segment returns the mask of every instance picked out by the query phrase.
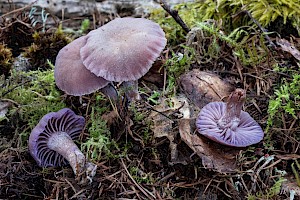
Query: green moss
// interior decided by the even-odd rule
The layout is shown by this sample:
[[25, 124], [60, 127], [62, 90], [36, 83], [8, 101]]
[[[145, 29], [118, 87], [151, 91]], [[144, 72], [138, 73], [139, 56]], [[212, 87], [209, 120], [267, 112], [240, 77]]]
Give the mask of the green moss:
[[149, 19], [153, 19], [152, 20], [157, 22], [162, 28], [166, 34], [166, 37], [168, 42], [168, 46], [175, 46], [184, 42], [185, 40], [185, 34], [183, 30], [182, 29], [171, 16], [167, 16], [166, 12], [164, 10], [160, 9], [156, 9], [151, 12]]
[[9, 48], [4, 44], [0, 44], [0, 75], [3, 75], [8, 76], [9, 73], [11, 69], [13, 60], [11, 49]]
[[[228, 35], [227, 35], [222, 31], [221, 27], [217, 27], [217, 24], [202, 22], [197, 24], [197, 28], [193, 29], [194, 33], [189, 34], [192, 35], [204, 35], [209, 38], [210, 43], [206, 49], [198, 46], [193, 49], [202, 48], [202, 54], [196, 56], [200, 56], [204, 57], [207, 62], [211, 61], [213, 59], [218, 59], [222, 56], [219, 54], [224, 52], [221, 48], [223, 45], [222, 41], [228, 46], [226, 47], [232, 49], [233, 54], [237, 56], [243, 65], [255, 66], [262, 62], [266, 60], [269, 52], [268, 48], [265, 44], [264, 36], [257, 34], [251, 34], [251, 30], [245, 30], [242, 28], [238, 28], [234, 30]], [[188, 37], [188, 40], [193, 40], [195, 36], [191, 38]]]
[[300, 74], [294, 74], [292, 80], [288, 80], [284, 79], [282, 80], [281, 85], [278, 89], [276, 89], [274, 93], [276, 95], [269, 101], [268, 112], [268, 121], [267, 119], [268, 130], [273, 124], [277, 127], [281, 127], [282, 123], [281, 116], [282, 118], [281, 114], [283, 114], [291, 117], [297, 119], [297, 115], [300, 111]]
[[155, 183], [155, 179], [153, 178], [153, 174], [151, 173], [146, 173], [142, 171], [142, 170], [137, 167], [133, 167], [135, 166], [129, 168], [129, 171], [132, 176], [137, 182], [138, 183], [152, 184]]
[[57, 31], [39, 32], [35, 32], [33, 35], [34, 42], [30, 46], [25, 49], [24, 56], [28, 58], [31, 65], [31, 70], [43, 69], [47, 69], [49, 68], [47, 62], [48, 59], [51, 63], [54, 63], [57, 55], [61, 48], [62, 48], [72, 41], [72, 39], [70, 35], [64, 33], [62, 29], [62, 28], [61, 24], [56, 30]]
[[264, 27], [267, 27], [270, 23], [275, 21], [280, 18], [283, 18], [283, 23], [286, 24], [289, 19], [299, 33], [300, 11], [299, 0], [276, 1], [278, 0], [246, 0], [242, 1], [238, 0], [232, 0], [228, 1], [226, 0], [216, 1], [210, 0], [206, 0], [203, 2], [194, 3], [197, 4], [199, 9], [196, 11], [203, 14], [201, 21], [209, 19], [222, 20], [222, 25], [226, 26], [225, 30], [232, 30], [240, 26], [245, 25], [250, 25], [254, 23], [249, 19], [245, 20], [245, 14], [241, 14], [243, 19], [237, 20], [237, 17], [231, 17], [234, 15], [243, 10], [247, 10], [252, 16], [255, 19]]
[[[297, 182], [298, 187], [300, 187], [300, 174], [299, 176], [300, 165], [298, 161], [296, 159], [295, 162], [293, 162], [291, 166], [292, 170], [293, 173], [296, 179], [296, 184]], [[296, 168], [295, 166], [296, 163]]]
[[[246, 0], [242, 1], [238, 0], [221, 0], [219, 1], [209, 0], [199, 1], [175, 5], [174, 9], [178, 10], [179, 15], [188, 26], [190, 28], [195, 27], [197, 23], [211, 20], [212, 19], [218, 22], [222, 28], [226, 33], [231, 33], [233, 30], [242, 26], [256, 26], [250, 18], [245, 13], [241, 13], [241, 11], [248, 11], [252, 16], [255, 19], [264, 27], [268, 27], [272, 22], [283, 19], [283, 23], [285, 24], [289, 21], [298, 31], [298, 35], [300, 32], [300, 8], [298, 0], [288, 0], [284, 1], [270, 0]], [[176, 23], [174, 19], [170, 16], [162, 9], [156, 9], [151, 12], [150, 18], [160, 24], [166, 33], [167, 38], [170, 44], [180, 44], [184, 40], [185, 34], [180, 26]]]
[[[193, 55], [194, 50], [192, 49], [190, 49], [189, 53], [185, 54], [180, 53], [176, 54], [173, 51], [172, 53], [172, 57], [166, 60], [165, 66], [167, 70], [167, 83], [166, 94], [172, 95], [171, 96], [176, 94], [176, 87], [177, 83], [176, 81], [179, 77], [179, 76], [185, 72], [189, 69], [193, 59], [194, 59], [194, 53]], [[182, 47], [187, 49], [189, 47], [182, 46]]]
[[282, 177], [278, 179], [274, 184], [274, 185], [265, 191], [263, 192], [258, 192], [254, 195], [248, 195], [247, 198], [248, 200], [265, 199], [272, 199], [277, 196], [280, 192], [282, 183], [286, 180]]
[[[105, 121], [102, 118], [102, 114], [108, 109], [105, 107], [92, 106], [90, 116], [87, 122], [86, 126], [88, 127], [88, 131], [89, 135], [87, 139], [84, 143], [81, 144], [81, 148], [83, 152], [86, 152], [86, 157], [94, 161], [100, 161], [102, 156], [114, 157], [118, 157], [118, 155], [114, 155], [111, 150], [115, 149], [119, 149], [116, 143], [111, 139], [110, 135], [111, 135], [110, 131], [107, 126]], [[102, 97], [97, 98], [96, 96], [96, 105], [104, 98]]]
[[[3, 90], [0, 90], [0, 96], [6, 99], [10, 99], [11, 101], [15, 102], [15, 106], [9, 112], [8, 119], [13, 116], [18, 116], [19, 120], [16, 129], [18, 129], [19, 135], [21, 140], [21, 145], [26, 145], [28, 137], [31, 131], [37, 124], [42, 117], [46, 114], [50, 112], [54, 112], [66, 107], [65, 103], [62, 101], [60, 92], [57, 90], [55, 85], [53, 69], [45, 71], [39, 71], [21, 72], [13, 71], [6, 84], [2, 85], [4, 86]], [[16, 123], [17, 122], [8, 121], [12, 123]]]

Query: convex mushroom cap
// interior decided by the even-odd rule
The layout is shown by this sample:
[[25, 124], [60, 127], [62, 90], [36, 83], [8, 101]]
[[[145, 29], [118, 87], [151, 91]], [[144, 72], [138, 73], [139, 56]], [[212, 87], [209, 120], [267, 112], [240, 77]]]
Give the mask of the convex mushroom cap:
[[91, 163], [86, 163], [85, 157], [73, 141], [73, 140], [77, 140], [84, 126], [85, 122], [84, 117], [76, 115], [73, 111], [68, 108], [64, 108], [57, 112], [53, 112], [46, 114], [32, 131], [29, 140], [29, 151], [32, 156], [36, 161], [39, 166], [43, 167], [60, 166], [65, 165], [68, 163], [70, 164], [75, 174], [77, 174], [88, 166], [90, 168]]
[[125, 81], [133, 81], [139, 79], [148, 72], [154, 62], [166, 45], [165, 33], [158, 24], [147, 19], [141, 18], [132, 18], [129, 17], [125, 18], [117, 18], [95, 30], [91, 31], [87, 36], [87, 43], [79, 50], [84, 66], [97, 76], [102, 77], [107, 80], [120, 82]]
[[78, 38], [67, 45], [60, 50], [56, 58], [54, 74], [56, 84], [59, 88], [65, 92], [70, 95], [79, 96], [91, 93], [99, 89], [106, 87], [110, 82], [101, 77], [98, 77], [94, 74], [89, 71], [83, 64], [80, 57], [80, 48], [86, 44], [86, 36], [81, 36], [83, 37]]
[[228, 146], [239, 147], [245, 147], [259, 142], [263, 139], [264, 133], [258, 123], [246, 112], [242, 111], [242, 107], [244, 103], [246, 96], [245, 91], [241, 89], [236, 89], [230, 96], [227, 103], [221, 102], [212, 102], [208, 104], [202, 108], [196, 121], [196, 125], [199, 133], [209, 138], [214, 141]]

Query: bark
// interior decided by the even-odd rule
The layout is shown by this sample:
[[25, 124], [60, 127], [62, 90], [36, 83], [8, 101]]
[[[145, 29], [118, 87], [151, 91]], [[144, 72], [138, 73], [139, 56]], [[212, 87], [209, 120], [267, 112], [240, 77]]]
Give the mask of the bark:
[[[12, 5], [12, 0], [0, 0], [0, 15], [4, 14], [10, 11], [14, 8], [20, 8], [32, 3], [36, 6], [46, 8], [50, 12], [55, 15], [60, 16], [63, 10], [65, 19], [73, 16], [85, 16], [95, 12], [95, 10], [102, 13], [111, 14], [119, 14], [123, 12], [132, 12], [133, 15], [142, 15], [147, 12], [150, 8], [157, 8], [161, 6], [153, 0], [14, 0]], [[169, 0], [171, 6], [177, 3], [189, 2], [194, 0]]]

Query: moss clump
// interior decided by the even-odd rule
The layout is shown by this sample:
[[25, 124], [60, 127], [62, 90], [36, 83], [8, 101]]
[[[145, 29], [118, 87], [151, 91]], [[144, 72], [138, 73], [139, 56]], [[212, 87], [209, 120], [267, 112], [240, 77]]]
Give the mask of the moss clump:
[[[90, 116], [88, 120], [86, 125], [88, 128], [89, 135], [87, 139], [84, 143], [81, 144], [81, 148], [83, 152], [86, 152], [86, 157], [96, 162], [101, 160], [101, 159], [104, 155], [110, 157], [115, 157], [111, 151], [113, 149], [117, 148], [117, 146], [115, 142], [110, 138], [111, 134], [109, 129], [106, 124], [106, 121], [102, 119], [102, 115], [107, 109], [106, 107], [92, 106]], [[101, 96], [100, 98], [96, 98], [96, 101], [95, 105], [99, 105], [99, 104], [102, 99]]]
[[300, 74], [294, 74], [292, 80], [290, 81], [286, 80], [288, 79], [283, 79], [280, 87], [275, 90], [274, 94], [275, 94], [274, 98], [270, 100], [269, 104], [268, 113], [269, 114], [268, 121], [268, 128], [269, 128], [273, 125], [280, 127], [282, 126], [282, 118], [281, 114], [283, 114], [289, 116], [289, 118], [293, 119], [298, 119], [298, 115], [296, 114], [300, 112]]
[[[300, 34], [300, 8], [298, 0], [279, 1], [271, 0], [254, 0], [256, 1], [248, 0], [241, 1], [239, 0], [229, 0], [231, 1], [223, 0], [218, 1], [210, 0], [203, 1], [198, 1], [190, 3], [186, 3], [175, 5], [173, 9], [178, 10], [179, 15], [188, 26], [190, 28], [195, 27], [197, 23], [207, 21], [213, 20], [217, 21], [225, 32], [225, 33], [230, 34], [233, 30], [242, 26], [251, 26], [256, 25], [244, 11], [246, 11], [265, 28], [272, 28], [273, 24], [277, 21], [283, 22], [283, 26], [289, 27], [290, 23]], [[174, 19], [170, 16], [162, 9], [155, 9], [150, 14], [150, 18], [160, 24], [166, 33], [169, 44], [174, 45], [184, 42], [185, 34], [180, 26], [176, 23]]]
[[11, 69], [13, 59], [11, 49], [9, 48], [4, 44], [0, 44], [0, 75], [8, 76], [9, 73]]
[[268, 133], [265, 138], [265, 146], [271, 148], [275, 148], [279, 147], [283, 151], [287, 153], [298, 153], [298, 142], [296, 142], [300, 140], [299, 132], [297, 128], [297, 124], [299, 124], [300, 102], [300, 75], [298, 70], [293, 68], [292, 66], [288, 67], [285, 66], [281, 67], [277, 66], [276, 70], [283, 70], [286, 74], [291, 76], [291, 78], [282, 78], [279, 82], [275, 89], [274, 94], [270, 101], [269, 100], [268, 111], [267, 125], [266, 132]]
[[38, 30], [36, 26], [34, 26], [34, 19], [30, 16], [30, 12], [27, 10], [23, 10], [17, 13], [14, 13], [3, 20], [0, 19], [0, 41], [7, 45], [8, 47], [12, 49], [12, 53], [14, 57], [19, 55], [21, 53], [22, 49], [23, 48], [29, 46], [33, 40], [32, 35], [34, 31]]
[[264, 192], [258, 192], [254, 195], [248, 195], [247, 198], [248, 200], [265, 199], [274, 199], [272, 198], [277, 197], [280, 192], [282, 183], [286, 180], [285, 179], [281, 177], [274, 183], [275, 184]]
[[249, 17], [244, 13], [234, 17], [231, 17], [237, 14], [241, 11], [248, 11], [254, 19], [255, 19], [264, 27], [268, 27], [272, 22], [283, 19], [283, 24], [287, 24], [289, 21], [298, 31], [298, 35], [300, 32], [299, 26], [300, 18], [300, 10], [299, 2], [296, 0], [281, 1], [269, 0], [243, 0], [245, 1], [233, 0], [228, 1], [224, 0], [219, 1], [207, 0], [203, 1], [205, 2], [201, 2], [191, 3], [195, 10], [194, 12], [202, 13], [200, 17], [196, 18], [202, 21], [210, 19], [218, 20], [216, 21], [222, 20], [222, 24], [225, 30], [232, 30], [240, 26], [245, 25], [249, 25], [253, 24]]
[[[46, 114], [50, 112], [54, 112], [66, 107], [65, 103], [62, 101], [60, 92], [56, 89], [53, 72], [53, 69], [45, 71], [40, 71], [20, 72], [12, 71], [12, 73], [8, 80], [3, 84], [3, 88], [0, 92], [0, 96], [13, 102], [15, 106], [9, 110], [9, 114], [7, 115], [8, 121], [5, 121], [6, 124], [0, 130], [0, 132], [6, 132], [5, 127], [8, 127], [9, 125], [17, 130], [20, 140], [21, 145], [26, 145], [28, 137], [31, 131], [37, 124], [42, 117]], [[9, 119], [14, 118], [14, 121]]]
[[35, 32], [33, 35], [33, 39], [34, 39], [33, 43], [29, 47], [25, 49], [24, 56], [28, 58], [29, 58], [29, 62], [31, 63], [31, 70], [44, 69], [48, 69], [50, 65], [46, 64], [48, 59], [51, 63], [54, 63], [57, 55], [61, 48], [62, 48], [72, 41], [71, 37], [63, 32], [61, 25], [60, 25], [57, 30], [53, 32], [49, 31], [45, 32]]

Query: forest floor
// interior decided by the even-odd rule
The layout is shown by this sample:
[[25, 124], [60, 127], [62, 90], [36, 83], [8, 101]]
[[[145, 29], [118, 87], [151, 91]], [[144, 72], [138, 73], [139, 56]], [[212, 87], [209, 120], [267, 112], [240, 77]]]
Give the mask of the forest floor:
[[[177, 6], [179, 17], [174, 10], [159, 9], [145, 16], [161, 25], [166, 34], [167, 45], [148, 73], [139, 80], [139, 90], [142, 100], [131, 103], [120, 101], [117, 107], [99, 91], [80, 97], [67, 95], [56, 87], [53, 72], [53, 64], [60, 49], [76, 38], [83, 35], [117, 17], [130, 16], [130, 12], [120, 13], [113, 15], [95, 14], [85, 17], [74, 17], [62, 20], [37, 8], [29, 7], [14, 9], [0, 18], [0, 199], [210, 199], [297, 199], [300, 195], [299, 161], [300, 155], [300, 73], [299, 69], [300, 51], [300, 38], [296, 28], [289, 19], [284, 23], [280, 17], [266, 25], [251, 16], [251, 12], [229, 13], [230, 18], [214, 17], [198, 22], [198, 15], [204, 4], [191, 3]], [[70, 166], [43, 168], [39, 167], [28, 151], [28, 138], [32, 130], [46, 113], [57, 111], [65, 107], [72, 109], [75, 113], [84, 117], [86, 122], [77, 144], [89, 161], [97, 165], [97, 171], [91, 182], [81, 183], [74, 174]], [[212, 141], [198, 133], [195, 124], [196, 119], [202, 107], [213, 101], [225, 101], [235, 88], [243, 88], [246, 92], [246, 101], [242, 109], [249, 113], [264, 130], [264, 139], [258, 143], [247, 147], [229, 147]], [[174, 18], [179, 19], [180, 15], [184, 21], [177, 23]]]

